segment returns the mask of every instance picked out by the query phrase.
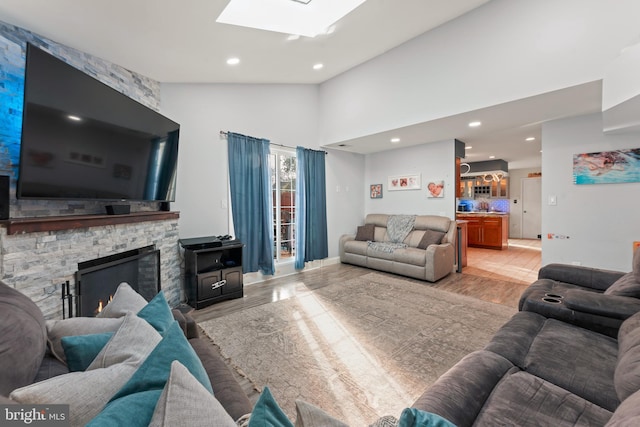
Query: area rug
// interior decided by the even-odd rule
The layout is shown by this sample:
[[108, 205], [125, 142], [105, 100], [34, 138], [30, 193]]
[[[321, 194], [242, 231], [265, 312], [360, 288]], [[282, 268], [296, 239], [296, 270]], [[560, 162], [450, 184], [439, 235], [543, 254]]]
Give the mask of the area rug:
[[300, 292], [288, 299], [255, 307], [201, 323], [203, 330], [220, 348], [224, 357], [259, 389], [267, 385], [277, 401], [290, 419], [295, 420], [295, 400], [300, 399], [322, 408], [326, 412], [352, 426], [366, 426], [385, 414], [399, 416], [402, 410], [412, 404], [430, 384], [468, 353], [483, 348], [493, 334], [517, 311], [512, 308], [434, 289], [427, 282], [417, 283], [376, 273], [369, 273], [359, 278], [332, 284], [317, 290]]

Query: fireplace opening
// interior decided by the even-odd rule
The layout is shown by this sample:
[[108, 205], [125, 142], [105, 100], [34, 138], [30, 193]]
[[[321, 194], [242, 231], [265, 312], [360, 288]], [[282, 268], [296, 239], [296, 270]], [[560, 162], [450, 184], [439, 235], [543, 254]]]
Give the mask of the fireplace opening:
[[88, 317], [94, 317], [110, 300], [120, 283], [126, 282], [149, 302], [160, 290], [160, 250], [156, 249], [154, 245], [144, 247], [79, 263], [76, 275], [75, 316]]

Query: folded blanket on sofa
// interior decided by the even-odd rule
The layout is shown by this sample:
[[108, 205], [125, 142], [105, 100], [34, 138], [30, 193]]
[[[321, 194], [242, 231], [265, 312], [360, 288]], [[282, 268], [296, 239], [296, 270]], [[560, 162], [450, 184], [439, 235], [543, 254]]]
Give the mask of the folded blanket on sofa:
[[415, 223], [416, 215], [390, 215], [387, 221], [387, 232], [389, 236], [391, 242], [395, 243], [399, 243], [403, 242], [408, 235], [412, 230]]

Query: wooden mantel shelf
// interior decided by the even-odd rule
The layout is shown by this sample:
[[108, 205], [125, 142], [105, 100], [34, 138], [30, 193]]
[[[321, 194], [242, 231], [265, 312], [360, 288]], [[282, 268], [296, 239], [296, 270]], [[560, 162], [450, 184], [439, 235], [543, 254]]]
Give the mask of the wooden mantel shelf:
[[147, 212], [138, 212], [120, 215], [79, 215], [40, 217], [17, 218], [1, 221], [0, 225], [6, 227], [8, 235], [37, 232], [57, 231], [93, 227], [153, 221], [173, 220], [179, 218], [179, 212], [159, 211], [151, 211]]

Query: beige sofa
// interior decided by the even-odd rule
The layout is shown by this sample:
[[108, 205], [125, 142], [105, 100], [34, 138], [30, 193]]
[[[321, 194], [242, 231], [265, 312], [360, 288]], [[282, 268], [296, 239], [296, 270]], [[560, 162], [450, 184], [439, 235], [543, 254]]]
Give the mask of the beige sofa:
[[[413, 227], [401, 244], [393, 245], [399, 247], [389, 248], [382, 247], [377, 243], [390, 243], [391, 239], [387, 229], [387, 225], [391, 215], [381, 214], [368, 214], [365, 220], [365, 226], [359, 227], [357, 235], [342, 235], [339, 241], [339, 252], [341, 262], [389, 272], [432, 282], [436, 281], [446, 276], [454, 270], [455, 258], [455, 244], [456, 222], [444, 216], [416, 215]], [[440, 243], [425, 246], [426, 237], [437, 238], [438, 234], [442, 236]], [[369, 231], [373, 227], [373, 236], [363, 237], [359, 234], [367, 234], [363, 230], [368, 227]]]

